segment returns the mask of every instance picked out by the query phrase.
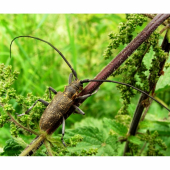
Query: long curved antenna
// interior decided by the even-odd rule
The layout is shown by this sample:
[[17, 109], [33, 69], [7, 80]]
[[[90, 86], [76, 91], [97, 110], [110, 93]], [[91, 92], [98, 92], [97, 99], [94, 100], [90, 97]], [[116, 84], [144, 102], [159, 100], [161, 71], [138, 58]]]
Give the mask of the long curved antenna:
[[89, 82], [108, 82], [115, 83], [128, 86], [146, 95], [161, 105], [170, 112], [170, 109], [169, 109], [157, 100], [145, 92], [129, 84], [124, 83], [110, 80], [92, 80], [86, 79], [79, 82], [83, 83], [81, 84]]
[[30, 36], [17, 36], [19, 37], [15, 37], [11, 42], [10, 47], [10, 59], [11, 57], [11, 49], [13, 41], [18, 38], [25, 37], [36, 39], [46, 43], [51, 46], [51, 47], [57, 51], [67, 64], [72, 71], [72, 72], [76, 79], [77, 79], [77, 74], [75, 70], [74, 70], [70, 64], [66, 59], [62, 53], [55, 47], [50, 43], [46, 41], [36, 37]]

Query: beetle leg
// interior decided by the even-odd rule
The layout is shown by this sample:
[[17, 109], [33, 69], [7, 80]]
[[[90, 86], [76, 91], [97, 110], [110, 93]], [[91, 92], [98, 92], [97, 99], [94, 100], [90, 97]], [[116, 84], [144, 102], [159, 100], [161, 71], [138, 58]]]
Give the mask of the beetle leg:
[[62, 129], [62, 135], [61, 140], [64, 146], [66, 147], [66, 145], [63, 139], [65, 131], [65, 119], [63, 115]]
[[71, 84], [72, 83], [73, 75], [74, 74], [70, 73], [68, 83]]
[[76, 100], [79, 99], [83, 100], [93, 95], [98, 92], [99, 88], [95, 91], [95, 92], [91, 94], [87, 94], [82, 96], [77, 97]]
[[74, 110], [73, 114], [77, 114], [75, 113], [79, 114], [78, 111]]
[[76, 109], [76, 113], [80, 114], [85, 115], [85, 114], [78, 106], [74, 105], [72, 106]]
[[42, 103], [46, 106], [50, 105], [49, 104], [49, 103], [41, 99], [40, 99], [36, 100], [36, 101], [26, 112], [19, 115], [17, 116], [21, 116], [29, 113], [36, 104], [38, 101]]
[[57, 91], [51, 87], [47, 88], [49, 89], [49, 98], [52, 99], [51, 96], [51, 91], [55, 94], [57, 94]]

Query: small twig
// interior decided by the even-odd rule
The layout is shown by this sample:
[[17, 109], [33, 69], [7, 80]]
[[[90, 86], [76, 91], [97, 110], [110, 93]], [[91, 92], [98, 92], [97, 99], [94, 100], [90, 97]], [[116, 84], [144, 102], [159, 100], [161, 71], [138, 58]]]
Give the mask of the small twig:
[[141, 150], [138, 155], [139, 157], [141, 155], [143, 151], [146, 146], [147, 142], [145, 142]]
[[167, 28], [170, 28], [170, 24], [166, 25], [160, 32], [161, 35]]
[[7, 112], [6, 112], [11, 119], [12, 121], [13, 122], [18, 126], [23, 129], [24, 129], [29, 132], [36, 135], [39, 135], [39, 133], [31, 129], [25, 127], [15, 120], [11, 114]]
[[151, 19], [152, 19], [157, 15], [155, 14], [141, 14], [145, 16], [146, 16]]
[[[18, 126], [23, 129], [24, 129], [29, 132], [36, 135], [39, 135], [39, 133], [31, 129], [25, 127], [15, 120], [12, 115], [8, 112], [6, 112], [11, 119], [12, 121], [13, 122]], [[0, 105], [1, 106], [3, 107], [4, 106], [1, 102]]]
[[54, 156], [52, 153], [52, 148], [51, 150], [50, 143], [46, 140], [44, 140], [44, 143], [46, 148], [49, 155], [50, 156]]
[[[145, 16], [146, 16], [150, 19], [152, 19], [157, 15], [155, 14], [141, 14]], [[168, 24], [165, 22], [163, 22], [162, 25], [166, 26]]]
[[141, 121], [143, 121], [150, 107], [153, 100], [151, 99], [149, 104], [145, 110], [142, 116]]

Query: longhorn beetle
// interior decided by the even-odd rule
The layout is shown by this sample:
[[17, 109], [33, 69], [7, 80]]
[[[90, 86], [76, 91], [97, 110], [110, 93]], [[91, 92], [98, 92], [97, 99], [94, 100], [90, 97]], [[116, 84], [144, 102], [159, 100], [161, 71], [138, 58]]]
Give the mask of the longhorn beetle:
[[[38, 102], [40, 102], [47, 106], [40, 119], [39, 126], [42, 131], [46, 131], [54, 126], [61, 117], [63, 118], [62, 125], [62, 135], [61, 139], [64, 146], [66, 146], [63, 139], [65, 130], [65, 120], [64, 116], [72, 105], [75, 109], [76, 113], [84, 115], [85, 113], [77, 106], [73, 104], [76, 100], [80, 99], [83, 100], [89, 97], [97, 92], [97, 91], [91, 94], [87, 94], [83, 96], [78, 96], [79, 92], [83, 90], [83, 84], [89, 82], [108, 82], [115, 83], [128, 86], [146, 95], [161, 105], [169, 111], [170, 111], [167, 107], [163, 105], [157, 100], [145, 92], [129, 84], [124, 83], [110, 80], [95, 80], [97, 79], [91, 80], [87, 79], [83, 80], [79, 80], [76, 72], [69, 63], [61, 52], [51, 44], [48, 42], [39, 38], [31, 36], [19, 36], [14, 38], [11, 42], [10, 47], [10, 59], [11, 57], [11, 49], [13, 41], [18, 38], [25, 37], [36, 39], [46, 43], [56, 50], [68, 65], [72, 72], [69, 77], [69, 81], [68, 79], [69, 85], [65, 86], [64, 92], [58, 92], [51, 87], [47, 88], [49, 89], [49, 96], [52, 100], [49, 104], [48, 102], [41, 99], [36, 100], [34, 104], [24, 113], [17, 116], [21, 116], [25, 114], [28, 114], [31, 110], [36, 104]], [[52, 91], [55, 95], [53, 99], [51, 97], [51, 93]], [[73, 77], [74, 75], [74, 81], [72, 81]]]

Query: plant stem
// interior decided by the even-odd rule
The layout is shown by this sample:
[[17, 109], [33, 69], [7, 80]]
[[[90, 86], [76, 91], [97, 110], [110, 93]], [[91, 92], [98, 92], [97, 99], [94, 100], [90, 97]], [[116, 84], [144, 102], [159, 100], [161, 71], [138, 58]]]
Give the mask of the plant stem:
[[150, 100], [150, 102], [146, 109], [145, 110], [142, 116], [141, 121], [143, 121], [150, 107], [153, 100]]
[[170, 28], [170, 24], [167, 24], [160, 32], [161, 35], [167, 28]]
[[[13, 123], [14, 123], [21, 128], [33, 134], [38, 135], [39, 135], [39, 133], [29, 128], [27, 128], [15, 120], [12, 115], [8, 112], [6, 112], [11, 119]], [[3, 107], [3, 105], [1, 102], [0, 105], [1, 106]]]
[[141, 155], [143, 151], [146, 146], [147, 142], [145, 142], [140, 152], [139, 153], [139, 157]]
[[[154, 18], [156, 14], [144, 14], [142, 15], [149, 17], [147, 18], [153, 19]], [[163, 22], [162, 25], [166, 26], [168, 24], [165, 22]]]
[[31, 129], [25, 127], [15, 120], [11, 114], [7, 112], [8, 116], [11, 118], [12, 122], [16, 123], [15, 124], [23, 129], [26, 129], [24, 130], [28, 131], [33, 134], [38, 135], [39, 135], [39, 133]]
[[[144, 107], [142, 103], [143, 100], [147, 99], [147, 96], [145, 94], [141, 94], [141, 97], [140, 98], [134, 114], [130, 127], [129, 134], [135, 136], [137, 129], [139, 123], [144, 109]], [[167, 31], [164, 38], [164, 39], [161, 46], [163, 48], [161, 49], [168, 53], [169, 53], [170, 49], [170, 44], [167, 39]], [[154, 83], [150, 81], [150, 76], [151, 76], [150, 74], [148, 79], [150, 88], [149, 92], [146, 92], [149, 94], [152, 90], [152, 94], [154, 94], [155, 88], [157, 83], [158, 82]], [[160, 74], [163, 70], [166, 60], [165, 60], [161, 62], [160, 61], [159, 69], [160, 67], [158, 74], [159, 77], [162, 75]], [[127, 139], [124, 151], [124, 157], [127, 151], [128, 153], [129, 151], [129, 145], [128, 145], [129, 143]]]
[[50, 144], [47, 140], [44, 140], [44, 143], [46, 148], [49, 155], [50, 156], [55, 156], [52, 154], [52, 150]]
[[41, 136], [35, 137], [37, 138], [33, 140], [30, 144], [31, 145], [27, 145], [29, 146], [18, 156], [30, 156], [41, 146], [40, 143], [41, 145], [44, 141], [46, 137], [44, 134], [39, 135]]

